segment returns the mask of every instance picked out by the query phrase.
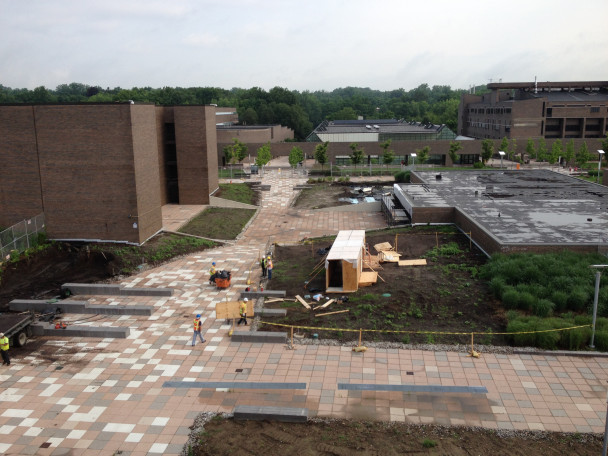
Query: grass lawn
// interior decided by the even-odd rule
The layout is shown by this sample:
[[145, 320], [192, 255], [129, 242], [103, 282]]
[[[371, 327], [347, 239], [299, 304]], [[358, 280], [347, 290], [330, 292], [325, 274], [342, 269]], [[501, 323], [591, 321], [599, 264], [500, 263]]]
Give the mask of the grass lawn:
[[256, 195], [254, 191], [248, 185], [241, 183], [237, 183], [233, 184], [219, 184], [220, 192], [217, 196], [228, 200], [235, 201], [248, 204], [255, 204]]
[[179, 230], [180, 232], [213, 239], [235, 239], [256, 211], [251, 209], [219, 208], [213, 207], [207, 209]]

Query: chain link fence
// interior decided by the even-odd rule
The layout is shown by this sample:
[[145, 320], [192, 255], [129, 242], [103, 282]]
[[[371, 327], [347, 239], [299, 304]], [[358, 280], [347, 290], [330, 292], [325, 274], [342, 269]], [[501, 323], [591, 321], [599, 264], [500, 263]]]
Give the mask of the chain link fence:
[[38, 245], [40, 237], [39, 234], [45, 233], [45, 220], [44, 213], [40, 213], [34, 217], [22, 221], [0, 232], [0, 261], [8, 258], [12, 251], [22, 252], [31, 247]]

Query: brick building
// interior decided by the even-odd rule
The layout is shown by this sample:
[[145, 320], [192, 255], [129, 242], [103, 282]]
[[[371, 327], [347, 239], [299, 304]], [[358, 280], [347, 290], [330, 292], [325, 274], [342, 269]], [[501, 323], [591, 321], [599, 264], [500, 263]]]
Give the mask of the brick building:
[[161, 107], [150, 104], [116, 103], [110, 104], [0, 105], [0, 198], [0, 225], [7, 226], [41, 212], [45, 213], [47, 233], [50, 239], [109, 241], [141, 243], [162, 229], [162, 204], [208, 204], [210, 194], [218, 188], [215, 118], [215, 106], [187, 106]]
[[490, 92], [482, 95], [463, 94], [458, 113], [458, 134], [480, 139], [500, 139], [504, 137], [522, 139], [543, 137], [547, 139], [567, 138], [586, 139], [605, 137], [607, 132], [608, 110], [608, 81], [591, 81], [587, 82], [492, 83], [487, 86]]

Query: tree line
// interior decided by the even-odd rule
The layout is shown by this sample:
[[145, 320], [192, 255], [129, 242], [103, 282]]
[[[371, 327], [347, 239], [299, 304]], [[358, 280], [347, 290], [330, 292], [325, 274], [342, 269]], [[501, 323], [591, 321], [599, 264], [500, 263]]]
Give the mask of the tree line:
[[[170, 87], [156, 88], [146, 87], [126, 89], [94, 86], [78, 83], [58, 85], [54, 90], [41, 86], [34, 89], [14, 89], [0, 85], [0, 103], [64, 103], [87, 102], [124, 102], [129, 101], [154, 103], [160, 105], [195, 105], [214, 104], [225, 107], [236, 107], [241, 122], [246, 125], [257, 125], [280, 124], [294, 130], [296, 140], [303, 140], [322, 120], [354, 120], [361, 116], [366, 119], [399, 119], [420, 121], [424, 123], [445, 124], [455, 132], [457, 128], [457, 113], [461, 95], [465, 90], [455, 90], [448, 86], [432, 86], [422, 84], [416, 88], [408, 91], [401, 89], [385, 91], [354, 87], [339, 88], [331, 91], [299, 91], [276, 87], [267, 91], [258, 87], [247, 89], [238, 88], [226, 89], [214, 87]], [[476, 89], [477, 93], [486, 89], [481, 87]]]

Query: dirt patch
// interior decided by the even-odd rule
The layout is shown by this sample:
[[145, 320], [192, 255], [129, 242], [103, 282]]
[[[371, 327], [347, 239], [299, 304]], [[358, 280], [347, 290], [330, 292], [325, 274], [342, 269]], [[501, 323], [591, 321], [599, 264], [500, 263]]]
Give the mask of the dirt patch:
[[[360, 288], [356, 293], [343, 294], [348, 300], [333, 303], [325, 309], [313, 311], [305, 309], [300, 303], [287, 301], [265, 304], [270, 308], [288, 308], [287, 317], [270, 321], [304, 327], [337, 328], [332, 331], [302, 330], [307, 337], [316, 332], [319, 337], [348, 341], [356, 339], [360, 328], [374, 331], [362, 334], [365, 340], [411, 343], [470, 343], [470, 335], [456, 335], [420, 334], [425, 331], [466, 333], [491, 331], [498, 332], [504, 331], [506, 323], [500, 303], [493, 296], [486, 283], [477, 278], [479, 269], [486, 261], [486, 257], [459, 232], [436, 232], [434, 227], [429, 229], [421, 228], [401, 229], [395, 242], [396, 231], [368, 233], [365, 239], [372, 253], [376, 253], [372, 246], [386, 241], [396, 248], [402, 259], [415, 259], [426, 258], [428, 266], [403, 267], [393, 263], [384, 263], [377, 270], [379, 278], [375, 285]], [[314, 294], [325, 293], [325, 271], [322, 266], [315, 271], [315, 267], [323, 263], [324, 253], [332, 244], [332, 240], [309, 245], [287, 246], [276, 246], [273, 278], [268, 285], [268, 289], [285, 290], [288, 297], [308, 295], [307, 301], [312, 303]], [[501, 336], [476, 336], [476, 343], [499, 345], [505, 342]], [[284, 327], [263, 324], [261, 330], [285, 331]], [[320, 312], [345, 311], [349, 312], [317, 317]], [[342, 298], [341, 294], [327, 294], [328, 298]], [[328, 300], [325, 296], [318, 302], [319, 306]]]
[[257, 455], [261, 454], [289, 456], [315, 455], [324, 456], [364, 456], [419, 455], [448, 455], [455, 456], [486, 455], [525, 456], [539, 454], [552, 456], [577, 454], [581, 456], [594, 455], [601, 453], [602, 441], [600, 436], [587, 434], [539, 433], [506, 431], [502, 433], [486, 429], [412, 425], [399, 423], [364, 422], [337, 420], [314, 420], [305, 424], [247, 421], [237, 421], [217, 417], [204, 425], [204, 430], [197, 440], [198, 444], [189, 454], [196, 456], [220, 456]]
[[[338, 182], [339, 183], [318, 183], [314, 184], [309, 188], [302, 190], [293, 204], [293, 206], [302, 209], [316, 209], [353, 204], [347, 201], [341, 201], [341, 199], [357, 199], [361, 201], [364, 196], [371, 196], [376, 195], [390, 191], [390, 187], [386, 183], [368, 182], [358, 184]], [[372, 191], [362, 192], [363, 188], [370, 188]]]

